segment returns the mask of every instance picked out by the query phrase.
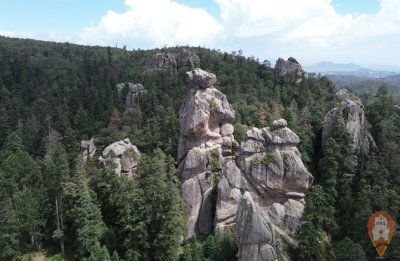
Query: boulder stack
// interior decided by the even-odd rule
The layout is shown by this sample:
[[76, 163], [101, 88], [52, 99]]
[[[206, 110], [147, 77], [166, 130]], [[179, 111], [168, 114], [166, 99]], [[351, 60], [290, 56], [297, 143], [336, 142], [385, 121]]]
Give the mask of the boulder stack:
[[135, 172], [141, 157], [141, 154], [135, 145], [131, 144], [129, 138], [113, 143], [105, 148], [102, 153], [102, 156], [100, 156], [99, 161], [105, 165], [113, 169], [118, 176], [122, 174], [126, 175], [131, 178], [134, 177]]

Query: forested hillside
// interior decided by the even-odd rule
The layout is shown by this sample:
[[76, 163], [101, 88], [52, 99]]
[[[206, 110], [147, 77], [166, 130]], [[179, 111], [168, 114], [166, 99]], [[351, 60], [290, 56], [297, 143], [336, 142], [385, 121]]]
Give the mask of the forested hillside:
[[[0, 260], [29, 260], [34, 252], [40, 251], [55, 260], [236, 260], [235, 234], [228, 230], [221, 236], [211, 234], [182, 242], [186, 222], [185, 206], [180, 193], [181, 182], [176, 170], [178, 166], [179, 110], [191, 85], [185, 74], [195, 66], [190, 62], [171, 66], [155, 67], [156, 54], [181, 53], [183, 47], [148, 50], [129, 50], [106, 47], [93, 47], [0, 37], [0, 207]], [[367, 220], [374, 211], [385, 210], [397, 221], [400, 216], [400, 116], [396, 114], [394, 99], [383, 85], [374, 95], [362, 101], [348, 94], [338, 95], [336, 88], [328, 78], [312, 76], [296, 71], [283, 74], [264, 63], [238, 55], [196, 47], [184, 47], [188, 51], [198, 56], [200, 68], [215, 74], [218, 80], [215, 87], [224, 94], [235, 112], [234, 136], [238, 142], [245, 140], [247, 131], [254, 127], [272, 126], [273, 120], [286, 119], [288, 127], [298, 135], [301, 141], [298, 146], [305, 166], [314, 177], [313, 187], [306, 193], [302, 225], [297, 234], [298, 246], [287, 250], [292, 260], [375, 260], [376, 253], [368, 237]], [[99, 159], [103, 150], [111, 144], [128, 138], [141, 152], [139, 164], [135, 169], [134, 178], [115, 174], [113, 166], [105, 166]], [[141, 93], [133, 111], [127, 110], [127, 96], [130, 92], [129, 85], [119, 83], [141, 83], [146, 91]], [[346, 129], [353, 113], [346, 104], [354, 101], [365, 117], [356, 132]], [[400, 260], [400, 235], [397, 230], [385, 255], [390, 260]], [[92, 139], [97, 148], [93, 156], [84, 160], [80, 148], [81, 141]], [[361, 133], [359, 147], [354, 133]], [[326, 114], [334, 108], [330, 116], [327, 128]]]

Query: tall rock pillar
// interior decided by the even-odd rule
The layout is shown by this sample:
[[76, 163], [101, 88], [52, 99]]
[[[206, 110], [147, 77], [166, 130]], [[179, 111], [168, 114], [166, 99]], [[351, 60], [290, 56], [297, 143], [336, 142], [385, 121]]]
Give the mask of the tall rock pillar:
[[181, 108], [179, 113], [180, 129], [180, 135], [178, 149], [178, 167], [180, 178], [183, 183], [181, 187], [181, 194], [187, 206], [187, 224], [184, 239], [188, 239], [195, 235], [205, 235], [213, 231], [214, 227], [215, 203], [217, 194], [217, 185], [225, 158], [233, 155], [233, 149], [238, 146], [233, 136], [234, 112], [227, 101], [226, 96], [214, 87], [217, 80], [215, 75], [200, 69], [196, 69], [187, 73], [187, 75], [193, 86], [189, 91]]

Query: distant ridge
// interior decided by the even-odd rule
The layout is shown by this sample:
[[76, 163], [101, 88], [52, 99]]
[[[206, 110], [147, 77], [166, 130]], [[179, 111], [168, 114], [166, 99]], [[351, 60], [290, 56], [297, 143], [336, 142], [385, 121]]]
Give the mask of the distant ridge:
[[361, 69], [362, 69], [362, 67], [356, 64], [352, 63], [343, 64], [330, 62], [328, 61], [323, 61], [315, 65], [308, 66], [304, 66], [307, 71], [312, 72], [319, 72], [338, 71], [344, 72], [353, 71], [357, 71]]

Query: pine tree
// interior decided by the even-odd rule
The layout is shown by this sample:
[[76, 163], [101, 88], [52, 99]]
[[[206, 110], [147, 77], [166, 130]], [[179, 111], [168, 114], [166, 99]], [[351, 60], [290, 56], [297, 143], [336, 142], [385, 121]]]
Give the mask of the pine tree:
[[0, 209], [1, 207], [0, 216], [0, 260], [6, 260], [15, 261], [20, 259], [20, 254], [19, 237], [18, 228], [19, 222], [16, 214], [14, 209], [12, 205], [12, 201], [10, 198], [6, 198], [0, 195]]
[[111, 259], [108, 250], [105, 246], [101, 247], [100, 243], [98, 242], [97, 241], [91, 253], [90, 254], [89, 258], [85, 259], [85, 261], [111, 261]]
[[69, 166], [66, 153], [62, 145], [58, 144], [56, 148], [53, 156], [51, 160], [47, 165], [45, 171], [45, 177], [46, 183], [47, 193], [49, 200], [48, 215], [47, 213], [48, 218], [47, 222], [52, 231], [52, 235], [53, 239], [59, 241], [61, 254], [65, 258], [64, 232], [65, 214], [66, 211], [64, 201], [64, 195], [63, 186], [70, 177]]
[[354, 243], [349, 237], [345, 237], [344, 239], [337, 244], [335, 248], [336, 260], [339, 261], [346, 261], [350, 260], [355, 261], [366, 261], [367, 259], [366, 255], [363, 249], [358, 243]]
[[27, 152], [18, 149], [16, 153], [12, 154], [2, 164], [3, 174], [0, 180], [3, 194], [12, 199], [15, 209], [15, 213], [19, 221], [18, 224], [18, 231], [22, 239], [24, 244], [29, 244], [36, 247], [41, 241], [44, 235], [45, 217], [45, 207], [47, 204], [47, 199], [41, 170], [35, 161], [30, 156]]
[[175, 260], [178, 258], [177, 251], [180, 245], [180, 238], [183, 232], [184, 226], [183, 204], [180, 195], [174, 162], [172, 158], [166, 156], [160, 149], [156, 149], [150, 157], [146, 156], [142, 158], [138, 173], [140, 187], [143, 188], [147, 204], [150, 206], [150, 217], [148, 229], [151, 256], [156, 260]]
[[24, 147], [20, 138], [17, 134], [16, 132], [11, 132], [6, 138], [3, 147], [0, 151], [0, 163], [1, 163], [8, 157], [12, 154], [15, 153], [20, 150], [20, 151], [24, 151]]
[[88, 182], [85, 176], [85, 171], [81, 164], [77, 164], [75, 174], [71, 181], [66, 184], [65, 189], [65, 193], [70, 203], [70, 209], [68, 209], [68, 218], [73, 226], [75, 242], [75, 246], [79, 258], [87, 257], [92, 251], [101, 238], [105, 229], [100, 210], [97, 204], [95, 194], [88, 186]]

